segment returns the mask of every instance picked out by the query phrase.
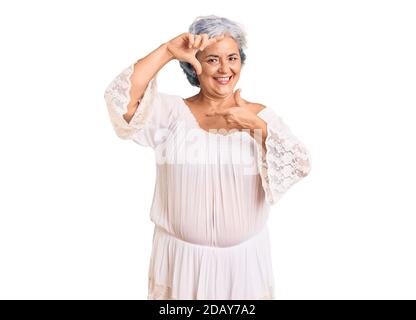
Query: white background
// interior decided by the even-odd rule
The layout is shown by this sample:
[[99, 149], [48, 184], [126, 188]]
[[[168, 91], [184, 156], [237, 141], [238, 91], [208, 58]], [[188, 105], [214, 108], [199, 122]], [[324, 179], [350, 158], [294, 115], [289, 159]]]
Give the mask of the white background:
[[[12, 1], [0, 3], [1, 56], [0, 63], [0, 128], [1, 145], [0, 188], [0, 299], [146, 299], [148, 267], [153, 229], [149, 214], [153, 194], [155, 173], [153, 150], [118, 138], [111, 127], [103, 95], [105, 88], [122, 69], [186, 30], [198, 15], [216, 14], [243, 23], [248, 34], [247, 62], [238, 84], [245, 99], [267, 105], [280, 115], [312, 153], [313, 167], [310, 175], [293, 187], [272, 210], [269, 222], [271, 233], [277, 299], [416, 299], [415, 175], [416, 39], [416, 4], [412, 1], [255, 1], [246, 3], [226, 1], [70, 1]], [[177, 61], [172, 61], [158, 73], [159, 91], [188, 97], [198, 92], [187, 81]]]

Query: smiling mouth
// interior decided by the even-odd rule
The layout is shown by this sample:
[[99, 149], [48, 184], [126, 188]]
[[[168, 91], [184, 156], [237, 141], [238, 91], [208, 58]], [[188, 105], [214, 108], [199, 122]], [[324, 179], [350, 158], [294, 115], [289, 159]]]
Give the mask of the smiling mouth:
[[222, 84], [228, 84], [231, 80], [233, 77], [234, 76], [229, 76], [227, 77], [213, 77], [216, 81], [217, 83]]

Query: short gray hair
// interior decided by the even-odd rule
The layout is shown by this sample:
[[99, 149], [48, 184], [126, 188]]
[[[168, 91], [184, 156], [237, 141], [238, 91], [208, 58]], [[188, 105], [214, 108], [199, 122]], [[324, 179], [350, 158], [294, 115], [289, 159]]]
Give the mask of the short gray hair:
[[[208, 34], [208, 38], [212, 38], [227, 33], [237, 42], [241, 59], [242, 67], [246, 59], [246, 55], [243, 50], [247, 48], [246, 33], [242, 24], [230, 20], [226, 18], [215, 16], [217, 15], [209, 15], [207, 16], [198, 16], [190, 26], [188, 32], [198, 35], [199, 34]], [[180, 65], [186, 75], [189, 82], [192, 86], [201, 87], [196, 73], [192, 65], [185, 61], [179, 61]]]

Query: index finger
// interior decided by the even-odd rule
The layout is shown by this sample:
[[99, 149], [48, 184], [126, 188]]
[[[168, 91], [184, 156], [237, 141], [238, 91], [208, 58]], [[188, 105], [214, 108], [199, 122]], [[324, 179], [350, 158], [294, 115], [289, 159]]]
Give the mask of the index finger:
[[213, 111], [209, 111], [204, 114], [207, 116], [225, 116], [229, 114], [229, 111], [227, 110], [211, 110]]
[[193, 46], [194, 42], [194, 34], [190, 33], [188, 35], [188, 47], [191, 48]]

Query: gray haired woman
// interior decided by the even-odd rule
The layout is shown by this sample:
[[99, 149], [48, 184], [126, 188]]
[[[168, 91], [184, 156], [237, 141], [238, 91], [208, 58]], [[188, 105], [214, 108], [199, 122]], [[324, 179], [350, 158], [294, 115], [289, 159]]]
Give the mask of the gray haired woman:
[[[148, 299], [274, 299], [274, 280], [267, 222], [271, 205], [275, 204], [290, 187], [311, 171], [311, 160], [309, 152], [282, 120], [270, 107], [243, 99], [239, 90], [234, 91], [245, 61], [246, 36], [242, 25], [225, 18], [210, 15], [196, 18], [187, 32], [180, 34], [126, 68], [110, 83], [105, 92], [105, 99], [112, 124], [117, 135], [123, 139], [129, 139], [140, 145], [153, 148], [155, 152], [157, 174], [150, 216], [155, 225], [149, 271]], [[178, 95], [158, 92], [156, 80], [157, 73], [170, 61], [177, 59], [191, 85], [200, 88], [197, 94], [185, 99]]]

